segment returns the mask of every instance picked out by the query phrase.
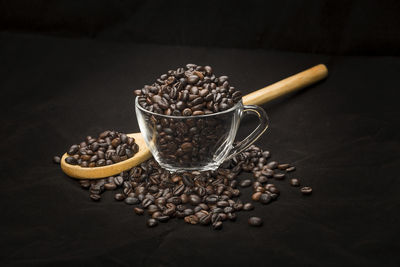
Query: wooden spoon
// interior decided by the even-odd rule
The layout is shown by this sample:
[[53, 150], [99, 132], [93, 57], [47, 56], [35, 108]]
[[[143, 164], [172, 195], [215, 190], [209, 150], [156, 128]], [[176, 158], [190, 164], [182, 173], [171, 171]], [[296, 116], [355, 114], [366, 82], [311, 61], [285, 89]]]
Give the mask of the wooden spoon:
[[[301, 89], [323, 79], [327, 76], [328, 71], [325, 65], [320, 64], [294, 75], [268, 86], [253, 92], [243, 97], [243, 105], [261, 105], [281, 96], [288, 93]], [[152, 156], [150, 151], [147, 147], [145, 141], [140, 133], [133, 133], [127, 135], [134, 138], [139, 147], [139, 151], [133, 157], [115, 164], [99, 167], [83, 168], [78, 165], [72, 165], [65, 162], [65, 158], [69, 156], [65, 153], [62, 157], [61, 162], [61, 168], [68, 176], [81, 179], [94, 179], [112, 176], [131, 168], [147, 160]]]

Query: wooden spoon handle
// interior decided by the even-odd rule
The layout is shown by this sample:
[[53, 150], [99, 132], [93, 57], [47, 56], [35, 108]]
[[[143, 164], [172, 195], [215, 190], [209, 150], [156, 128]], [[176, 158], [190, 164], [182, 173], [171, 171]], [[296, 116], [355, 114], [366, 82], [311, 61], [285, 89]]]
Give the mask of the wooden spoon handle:
[[320, 64], [313, 67], [268, 86], [253, 92], [243, 97], [243, 101], [244, 105], [261, 105], [274, 99], [285, 94], [301, 89], [321, 80], [328, 76], [328, 72], [327, 68], [324, 64]]

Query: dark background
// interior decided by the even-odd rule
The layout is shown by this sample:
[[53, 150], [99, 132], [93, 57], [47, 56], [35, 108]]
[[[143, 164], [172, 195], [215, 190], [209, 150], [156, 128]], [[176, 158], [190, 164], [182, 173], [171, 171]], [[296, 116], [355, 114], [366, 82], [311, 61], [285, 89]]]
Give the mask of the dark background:
[[[292, 265], [323, 266], [399, 266], [400, 195], [398, 173], [400, 162], [400, 113], [398, 108], [400, 63], [399, 52], [400, 44], [399, 5], [397, 1], [150, 1], [3, 1], [0, 5], [0, 86], [2, 121], [1, 141], [0, 258], [1, 266], [109, 266], [199, 266], [215, 265], [284, 266]], [[227, 222], [219, 233], [203, 226], [190, 226], [181, 221], [172, 220], [153, 229], [145, 227], [145, 219], [134, 214], [131, 207], [115, 201], [111, 192], [104, 193], [100, 203], [94, 203], [76, 181], [66, 176], [51, 160], [54, 155], [64, 153], [71, 144], [78, 142], [87, 135], [95, 135], [106, 129], [137, 133], [138, 127], [134, 112], [132, 91], [152, 82], [158, 75], [189, 63], [212, 66], [217, 74], [229, 76], [232, 83], [246, 94], [317, 64], [325, 63], [330, 71], [327, 79], [302, 91], [264, 105], [272, 125], [256, 144], [272, 153], [272, 159], [297, 165], [297, 170], [286, 179], [275, 183], [281, 191], [280, 199], [267, 206], [256, 205], [256, 210], [248, 213], [240, 212], [236, 223]], [[298, 177], [304, 185], [313, 186], [313, 196], [305, 197], [287, 183], [290, 177]], [[254, 118], [247, 118], [241, 125], [239, 136], [245, 136], [256, 124]], [[250, 215], [263, 217], [264, 227], [249, 228], [246, 221]], [[250, 190], [246, 189], [240, 199], [249, 200]]]

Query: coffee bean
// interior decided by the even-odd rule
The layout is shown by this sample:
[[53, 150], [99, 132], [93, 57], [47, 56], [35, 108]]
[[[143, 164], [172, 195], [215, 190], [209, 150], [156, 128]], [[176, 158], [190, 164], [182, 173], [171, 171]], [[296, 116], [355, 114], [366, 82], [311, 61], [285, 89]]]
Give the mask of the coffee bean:
[[199, 222], [199, 220], [197, 216], [193, 215], [189, 215], [189, 216], [184, 217], [184, 221], [189, 224], [198, 224]]
[[285, 176], [285, 174], [283, 173], [277, 173], [273, 175], [273, 178], [276, 179], [280, 180], [284, 178]]
[[124, 194], [118, 193], [114, 195], [115, 200], [120, 201], [124, 200], [125, 198]]
[[98, 194], [90, 194], [90, 198], [94, 201], [99, 201], [101, 198], [102, 197]]
[[261, 173], [260, 174], [267, 177], [272, 177], [274, 175], [274, 171], [265, 167], [261, 170]]
[[267, 168], [272, 170], [277, 168], [278, 166], [278, 162], [274, 161], [269, 162], [266, 166], [267, 166]]
[[77, 165], [78, 163], [78, 162], [74, 157], [70, 156], [65, 159], [66, 163], [73, 165]]
[[252, 200], [255, 201], [259, 201], [262, 194], [262, 192], [257, 192], [252, 195]]
[[309, 187], [305, 186], [307, 187], [303, 187], [302, 186], [301, 191], [304, 195], [310, 195], [312, 193], [312, 189], [313, 188]]
[[288, 164], [278, 164], [277, 168], [278, 166], [278, 169], [283, 170], [285, 170], [289, 168], [291, 166]]
[[254, 226], [257, 227], [262, 226], [263, 222], [261, 218], [257, 217], [251, 217], [248, 219], [248, 223], [250, 226]]
[[216, 222], [212, 224], [212, 226], [214, 230], [218, 230], [222, 229], [223, 223], [220, 221], [216, 221]]
[[61, 160], [62, 159], [58, 156], [54, 156], [53, 158], [53, 162], [57, 164], [59, 164]]
[[296, 187], [300, 186], [300, 183], [298, 179], [294, 178], [293, 177], [290, 181], [290, 185]]
[[72, 155], [76, 154], [77, 151], [78, 153], [79, 147], [78, 145], [72, 145], [68, 151], [67, 153], [72, 156]]
[[242, 181], [241, 181], [239, 185], [242, 187], [248, 187], [252, 184], [251, 180], [247, 179]]
[[114, 182], [110, 183], [106, 183], [104, 186], [105, 189], [108, 190], [114, 190], [118, 187], [117, 186]]
[[288, 168], [287, 167], [286, 172], [291, 172], [295, 170], [297, 168], [294, 166], [292, 166]]
[[196, 195], [191, 195], [190, 194], [189, 199], [190, 204], [194, 206], [199, 204], [201, 201], [200, 197]]
[[134, 211], [137, 215], [143, 215], [144, 214], [144, 210], [140, 208], [136, 207], [135, 206]]
[[182, 212], [186, 215], [185, 216], [193, 215], [194, 213], [195, 212], [191, 209], [186, 209]]
[[152, 218], [150, 218], [149, 220], [148, 218], [147, 225], [149, 227], [154, 227], [158, 225], [158, 224], [157, 220], [156, 220]]
[[218, 207], [225, 207], [229, 206], [229, 203], [226, 201], [218, 201], [217, 204]]
[[124, 200], [126, 204], [130, 205], [134, 205], [139, 203], [140, 202], [139, 199], [138, 199], [134, 197], [128, 197]]
[[243, 210], [247, 211], [255, 209], [254, 208], [254, 207], [252, 203], [247, 203], [243, 205]]
[[270, 203], [272, 199], [270, 195], [268, 194], [261, 194], [260, 199], [259, 197], [259, 202], [263, 204], [267, 204]]

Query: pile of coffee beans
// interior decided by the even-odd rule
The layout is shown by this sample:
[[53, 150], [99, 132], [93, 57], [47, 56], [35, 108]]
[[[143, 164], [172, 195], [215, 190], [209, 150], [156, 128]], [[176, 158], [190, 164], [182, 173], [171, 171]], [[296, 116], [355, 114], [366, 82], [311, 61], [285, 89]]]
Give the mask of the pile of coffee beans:
[[[244, 152], [223, 164], [218, 170], [202, 172], [195, 171], [180, 173], [172, 173], [161, 168], [156, 161], [152, 158], [133, 168], [118, 175], [98, 180], [79, 180], [80, 185], [89, 191], [90, 198], [95, 201], [100, 201], [102, 192], [106, 190], [115, 190], [122, 188], [114, 194], [114, 199], [133, 206], [133, 212], [139, 216], [147, 216], [146, 223], [149, 228], [174, 218], [182, 219], [186, 223], [192, 225], [210, 225], [214, 230], [222, 229], [224, 221], [235, 221], [237, 217], [237, 212], [244, 211], [248, 212], [254, 210], [255, 206], [252, 202], [241, 202], [241, 188], [253, 187], [252, 201], [267, 205], [278, 199], [280, 192], [273, 182], [282, 180], [291, 172], [295, 170], [294, 166], [269, 160], [271, 152], [263, 151], [258, 147], [253, 145]], [[251, 217], [248, 221], [249, 226], [260, 226], [264, 223], [260, 217]], [[245, 179], [240, 181], [240, 172], [249, 172], [253, 174], [253, 179]], [[305, 187], [300, 190], [304, 194], [310, 194], [312, 190], [310, 187]], [[294, 186], [299, 186], [299, 180], [294, 178], [290, 182], [293, 186], [293, 180], [297, 181]]]
[[187, 64], [185, 68], [179, 68], [176, 70], [169, 70], [166, 74], [162, 74], [152, 85], [147, 85], [140, 90], [134, 90], [135, 95], [139, 97], [138, 101], [141, 106], [149, 111], [160, 114], [178, 116], [194, 116], [214, 113], [226, 110], [232, 107], [241, 100], [242, 93], [233, 87], [229, 85], [228, 76], [221, 76], [217, 77], [210, 66], [199, 66], [195, 64]]
[[[123, 133], [108, 130], [103, 132], [96, 138], [88, 136], [79, 144], [75, 144], [70, 147], [67, 153], [69, 156], [64, 159], [66, 163], [74, 165], [79, 165], [82, 167], [99, 167], [114, 164], [132, 157], [138, 152], [139, 148], [134, 138], [130, 137]], [[60, 158], [56, 156], [53, 160], [55, 162], [60, 161]]]

